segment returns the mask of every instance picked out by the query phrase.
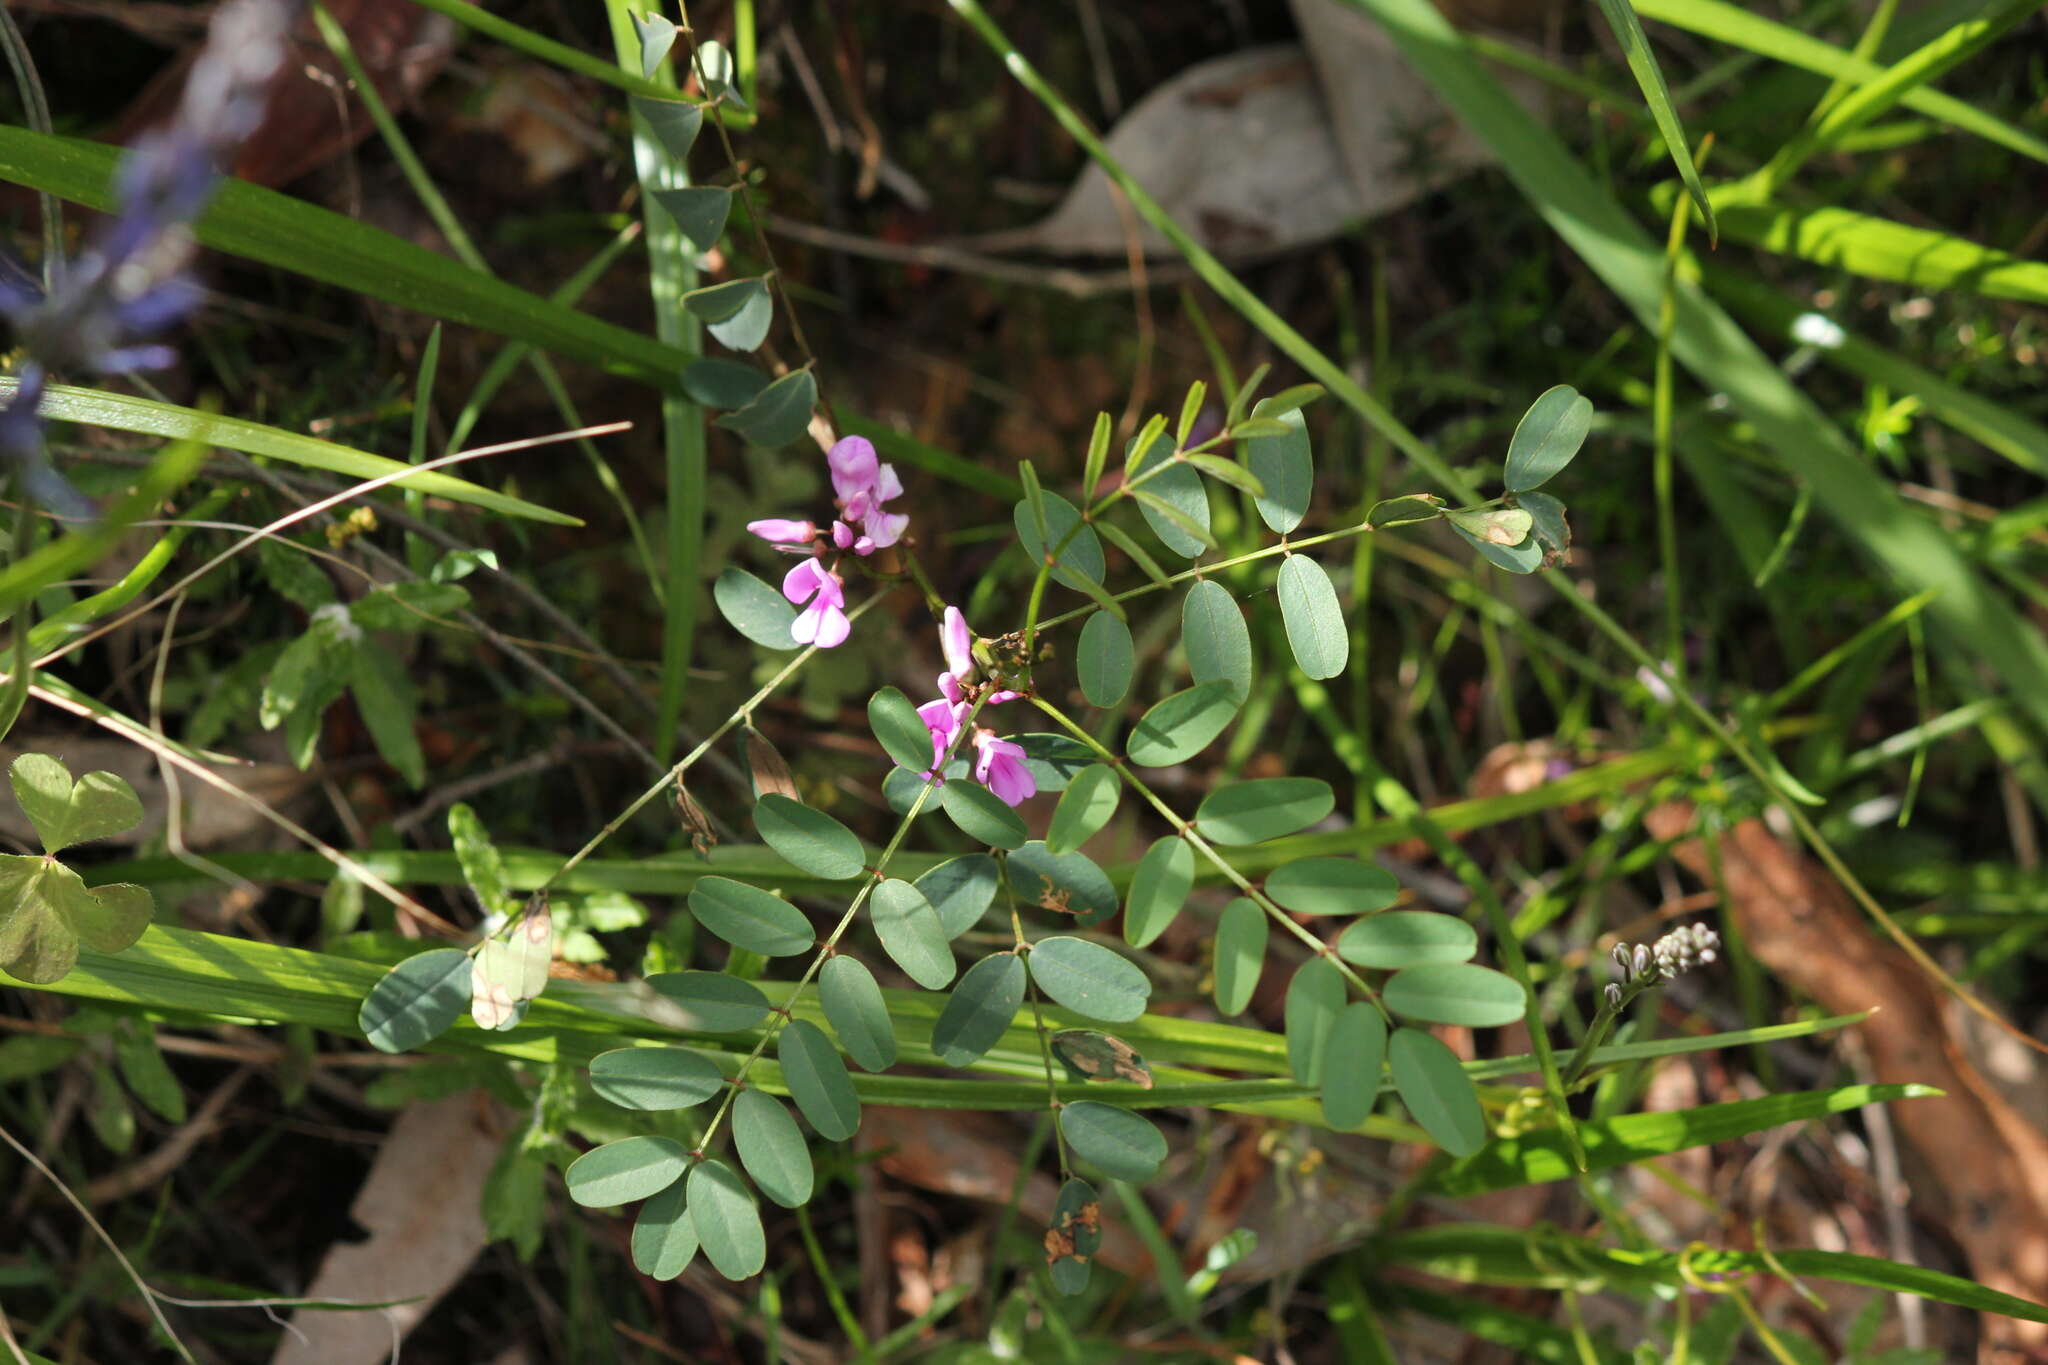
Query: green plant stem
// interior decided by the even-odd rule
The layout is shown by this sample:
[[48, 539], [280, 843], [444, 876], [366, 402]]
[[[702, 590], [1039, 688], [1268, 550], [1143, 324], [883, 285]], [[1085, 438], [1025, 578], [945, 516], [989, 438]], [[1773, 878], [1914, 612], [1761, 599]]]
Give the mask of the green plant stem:
[[[1063, 1179], [1072, 1177], [1072, 1171], [1068, 1152], [1058, 1120], [1061, 1107], [1054, 1059], [1040, 1001], [1040, 990], [1035, 980], [1027, 981], [1034, 1028], [1042, 1059], [1047, 1092], [1047, 1116], [1051, 1123], [1056, 1144], [1057, 1158]], [[1031, 945], [1025, 934], [1014, 886], [1010, 879], [1007, 855], [998, 854], [1001, 865], [1001, 881], [1009, 907], [1015, 952], [1027, 961]]]

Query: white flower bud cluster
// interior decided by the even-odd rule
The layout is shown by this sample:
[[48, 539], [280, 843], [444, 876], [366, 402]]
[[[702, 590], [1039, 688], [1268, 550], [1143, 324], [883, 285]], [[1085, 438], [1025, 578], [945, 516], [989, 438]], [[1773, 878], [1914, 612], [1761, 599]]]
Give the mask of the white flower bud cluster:
[[1720, 942], [1717, 934], [1703, 923], [1696, 923], [1673, 930], [1657, 940], [1650, 951], [1659, 973], [1665, 979], [1671, 979], [1695, 967], [1712, 963], [1717, 959]]

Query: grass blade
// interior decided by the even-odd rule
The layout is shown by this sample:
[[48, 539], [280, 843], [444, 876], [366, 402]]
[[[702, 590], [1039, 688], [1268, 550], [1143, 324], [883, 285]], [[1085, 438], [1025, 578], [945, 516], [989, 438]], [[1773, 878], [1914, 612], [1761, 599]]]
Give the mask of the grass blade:
[[1666, 148], [1707, 227], [1710, 243], [1718, 243], [1718, 230], [1714, 210], [1698, 174], [1683, 127], [1672, 104], [1670, 92], [1630, 0], [1599, 0], [1600, 10], [1614, 34], [1637, 81]]

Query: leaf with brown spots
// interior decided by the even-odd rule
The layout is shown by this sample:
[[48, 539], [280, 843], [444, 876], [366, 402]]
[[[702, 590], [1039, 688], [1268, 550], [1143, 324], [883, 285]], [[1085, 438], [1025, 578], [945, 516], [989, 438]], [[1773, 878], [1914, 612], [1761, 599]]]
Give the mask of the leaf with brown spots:
[[1121, 1080], [1149, 1090], [1154, 1083], [1148, 1064], [1138, 1052], [1122, 1040], [1106, 1034], [1089, 1030], [1066, 1030], [1052, 1036], [1051, 1043], [1055, 1053], [1078, 1080]]
[[1099, 1196], [1092, 1186], [1080, 1179], [1069, 1179], [1061, 1189], [1044, 1240], [1049, 1271], [1055, 1286], [1062, 1294], [1070, 1295], [1080, 1293], [1087, 1285], [1092, 1262], [1101, 1245], [1103, 1233]]

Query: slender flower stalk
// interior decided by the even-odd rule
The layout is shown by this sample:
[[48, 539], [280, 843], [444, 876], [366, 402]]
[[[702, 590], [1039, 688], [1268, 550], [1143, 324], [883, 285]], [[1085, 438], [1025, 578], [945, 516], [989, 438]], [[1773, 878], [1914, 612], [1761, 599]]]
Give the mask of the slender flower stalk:
[[1697, 923], [1676, 928], [1649, 945], [1616, 944], [1612, 954], [1618, 979], [1604, 986], [1601, 1004], [1573, 1058], [1563, 1073], [1562, 1082], [1567, 1088], [1574, 1084], [1590, 1065], [1593, 1054], [1604, 1041], [1616, 1020], [1639, 996], [1692, 969], [1716, 962], [1720, 943], [1717, 933], [1703, 924]]
[[288, 37], [298, 6], [290, 0], [227, 0], [214, 14], [207, 43], [192, 67], [172, 121], [139, 137], [116, 172], [114, 213], [85, 252], [69, 263], [46, 262], [47, 290], [28, 282], [0, 280], [0, 305], [28, 358], [17, 374], [19, 385], [0, 418], [0, 456], [16, 466], [32, 499], [68, 515], [90, 518], [94, 509], [47, 461], [38, 409], [52, 374], [78, 370], [109, 376], [166, 368], [176, 353], [152, 339], [184, 317], [197, 302], [200, 290], [187, 271], [195, 247], [190, 229], [216, 188], [234, 151], [260, 124], [272, 81], [285, 62]]

